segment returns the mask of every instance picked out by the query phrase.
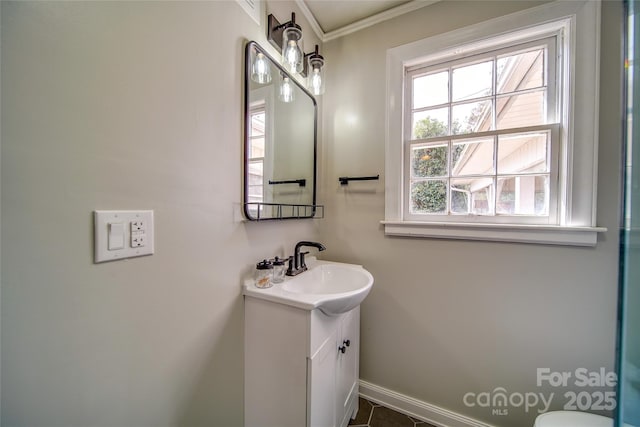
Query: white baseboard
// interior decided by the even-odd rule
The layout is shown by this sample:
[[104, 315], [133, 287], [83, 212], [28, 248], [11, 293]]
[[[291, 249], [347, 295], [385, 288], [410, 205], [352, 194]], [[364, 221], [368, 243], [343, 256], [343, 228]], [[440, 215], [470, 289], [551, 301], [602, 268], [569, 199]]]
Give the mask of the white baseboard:
[[441, 427], [496, 427], [494, 426], [474, 419], [439, 407], [416, 399], [365, 381], [360, 380], [360, 395], [364, 398], [410, 416]]

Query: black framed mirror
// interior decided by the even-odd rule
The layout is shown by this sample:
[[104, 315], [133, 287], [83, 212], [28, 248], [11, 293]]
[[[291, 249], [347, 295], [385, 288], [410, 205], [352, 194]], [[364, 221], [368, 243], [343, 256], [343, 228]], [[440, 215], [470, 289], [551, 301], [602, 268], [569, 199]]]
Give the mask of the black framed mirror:
[[245, 121], [244, 132], [244, 215], [249, 220], [308, 218], [316, 217], [317, 117], [317, 103], [313, 96], [256, 42], [250, 41], [245, 47], [245, 81], [244, 104]]

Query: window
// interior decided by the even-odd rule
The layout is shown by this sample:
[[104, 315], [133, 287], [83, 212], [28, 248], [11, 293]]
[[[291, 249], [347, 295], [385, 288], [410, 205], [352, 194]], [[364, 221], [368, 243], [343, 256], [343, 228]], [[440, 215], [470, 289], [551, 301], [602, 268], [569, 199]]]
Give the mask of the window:
[[406, 194], [405, 219], [419, 220], [424, 219], [457, 220], [472, 215], [482, 215], [485, 221], [517, 221], [531, 223], [555, 223], [557, 207], [555, 202], [557, 183], [557, 152], [560, 144], [558, 128], [561, 99], [557, 96], [556, 46], [559, 38], [555, 36], [525, 44], [513, 45], [447, 62], [425, 63], [405, 69], [405, 136], [405, 156], [408, 164], [405, 170]]
[[389, 100], [386, 168], [385, 233], [393, 235], [439, 237], [585, 245], [594, 245], [602, 228], [595, 227], [595, 202], [597, 127], [597, 78], [599, 30], [599, 4], [596, 0], [552, 3], [389, 50], [388, 57]]

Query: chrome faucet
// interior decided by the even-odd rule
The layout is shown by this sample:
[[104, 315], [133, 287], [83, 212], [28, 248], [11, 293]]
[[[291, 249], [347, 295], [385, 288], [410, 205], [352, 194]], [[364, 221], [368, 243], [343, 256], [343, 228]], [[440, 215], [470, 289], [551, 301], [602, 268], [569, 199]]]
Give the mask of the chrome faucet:
[[289, 257], [289, 265], [287, 270], [286, 275], [290, 276], [294, 276], [303, 272], [307, 270], [307, 267], [305, 263], [305, 256], [309, 252], [301, 252], [301, 249], [303, 246], [308, 247], [316, 247], [319, 251], [323, 251], [326, 249], [325, 246], [320, 243], [316, 242], [304, 241], [300, 241], [295, 245], [294, 254], [293, 256]]

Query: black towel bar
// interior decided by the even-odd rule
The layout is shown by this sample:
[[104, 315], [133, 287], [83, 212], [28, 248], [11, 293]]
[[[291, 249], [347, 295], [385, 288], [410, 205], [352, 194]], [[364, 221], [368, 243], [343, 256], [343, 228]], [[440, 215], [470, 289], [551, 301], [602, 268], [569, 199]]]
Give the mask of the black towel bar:
[[374, 176], [354, 177], [340, 177], [338, 178], [341, 185], [348, 185], [349, 181], [354, 181], [373, 180], [377, 180], [379, 179], [379, 175]]

